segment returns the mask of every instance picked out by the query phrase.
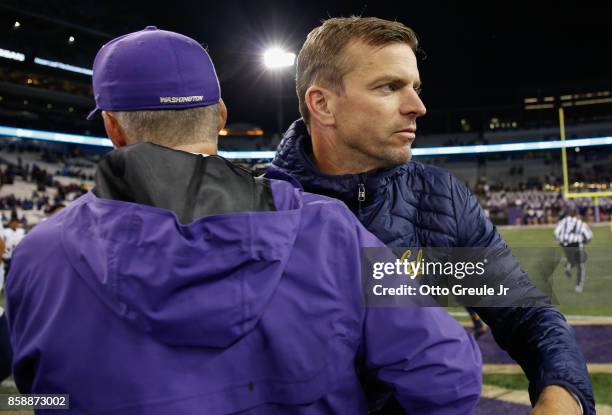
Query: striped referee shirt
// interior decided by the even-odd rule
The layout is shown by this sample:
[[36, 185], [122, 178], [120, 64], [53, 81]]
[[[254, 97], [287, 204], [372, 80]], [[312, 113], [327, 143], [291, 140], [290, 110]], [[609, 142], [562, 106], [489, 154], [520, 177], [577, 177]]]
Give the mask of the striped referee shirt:
[[581, 220], [575, 217], [567, 216], [559, 222], [554, 232], [555, 237], [558, 242], [563, 245], [576, 244], [582, 244], [588, 242], [592, 239], [593, 235], [588, 225]]

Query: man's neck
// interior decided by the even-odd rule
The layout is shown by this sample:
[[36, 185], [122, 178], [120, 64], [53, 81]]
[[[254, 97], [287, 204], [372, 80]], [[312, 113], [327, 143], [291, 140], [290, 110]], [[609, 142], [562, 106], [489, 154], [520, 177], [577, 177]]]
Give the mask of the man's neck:
[[311, 138], [313, 154], [312, 156], [314, 164], [320, 172], [329, 175], [334, 175], [357, 174], [376, 169], [378, 167], [356, 150], [352, 150], [341, 144], [339, 146], [339, 140], [333, 134], [312, 129], [311, 134]]
[[201, 143], [197, 144], [193, 144], [171, 147], [175, 150], [183, 151], [193, 153], [211, 155], [216, 155], [218, 151], [217, 146], [213, 144], [208, 144]]

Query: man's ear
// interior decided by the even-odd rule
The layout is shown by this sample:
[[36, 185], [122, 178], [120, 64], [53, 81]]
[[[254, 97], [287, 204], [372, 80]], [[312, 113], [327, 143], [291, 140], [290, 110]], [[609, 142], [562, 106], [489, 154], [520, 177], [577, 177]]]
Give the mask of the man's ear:
[[115, 148], [120, 148], [127, 145], [127, 137], [124, 131], [113, 112], [102, 111], [102, 115], [104, 123], [104, 125], [107, 135], [112, 142]]
[[306, 91], [304, 99], [309, 111], [311, 123], [317, 123], [323, 126], [329, 127], [335, 125], [335, 117], [332, 110], [333, 106], [329, 104], [338, 96], [335, 93], [328, 89], [316, 85], [312, 85]]
[[228, 113], [226, 105], [225, 105], [223, 100], [221, 99], [218, 105], [219, 105], [218, 118], [218, 123], [217, 130], [218, 132], [222, 130], [225, 127], [227, 119]]

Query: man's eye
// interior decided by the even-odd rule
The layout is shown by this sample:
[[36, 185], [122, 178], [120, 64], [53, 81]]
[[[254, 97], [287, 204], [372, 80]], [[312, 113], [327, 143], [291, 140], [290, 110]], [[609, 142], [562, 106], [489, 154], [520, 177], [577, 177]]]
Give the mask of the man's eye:
[[417, 95], [421, 95], [422, 91], [422, 87], [420, 86], [416, 87], [414, 89], [417, 94]]
[[378, 88], [384, 92], [392, 92], [397, 90], [398, 88], [398, 86], [394, 84], [386, 84], [381, 86]]

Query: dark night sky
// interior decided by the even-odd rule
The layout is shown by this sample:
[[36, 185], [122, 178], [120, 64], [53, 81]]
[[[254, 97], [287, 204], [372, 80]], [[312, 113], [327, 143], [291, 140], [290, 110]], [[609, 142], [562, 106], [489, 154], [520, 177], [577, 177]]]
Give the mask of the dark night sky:
[[[222, 2], [200, 1], [148, 2], [87, 0], [79, 1], [63, 1], [6, 0], [1, 3], [104, 32], [114, 36], [151, 25], [184, 33], [207, 45], [221, 79], [223, 95], [230, 110], [230, 122], [247, 121], [273, 129], [275, 125], [275, 90], [271, 74], [264, 71], [260, 56], [267, 43], [282, 43], [296, 53], [308, 32], [324, 17], [357, 14], [400, 20], [417, 31], [427, 58], [419, 63], [424, 86], [423, 98], [430, 110], [449, 108], [511, 104], [540, 88], [547, 91], [570, 92], [587, 88], [612, 87], [612, 40], [611, 7], [608, 2], [532, 0], [515, 2], [479, 1], [376, 2], [371, 4], [360, 1], [253, 1], [239, 0]], [[289, 70], [285, 78], [285, 124], [297, 116], [297, 103], [293, 89], [293, 74]], [[106, 39], [89, 36], [91, 42], [78, 50], [93, 60], [96, 50]]]

